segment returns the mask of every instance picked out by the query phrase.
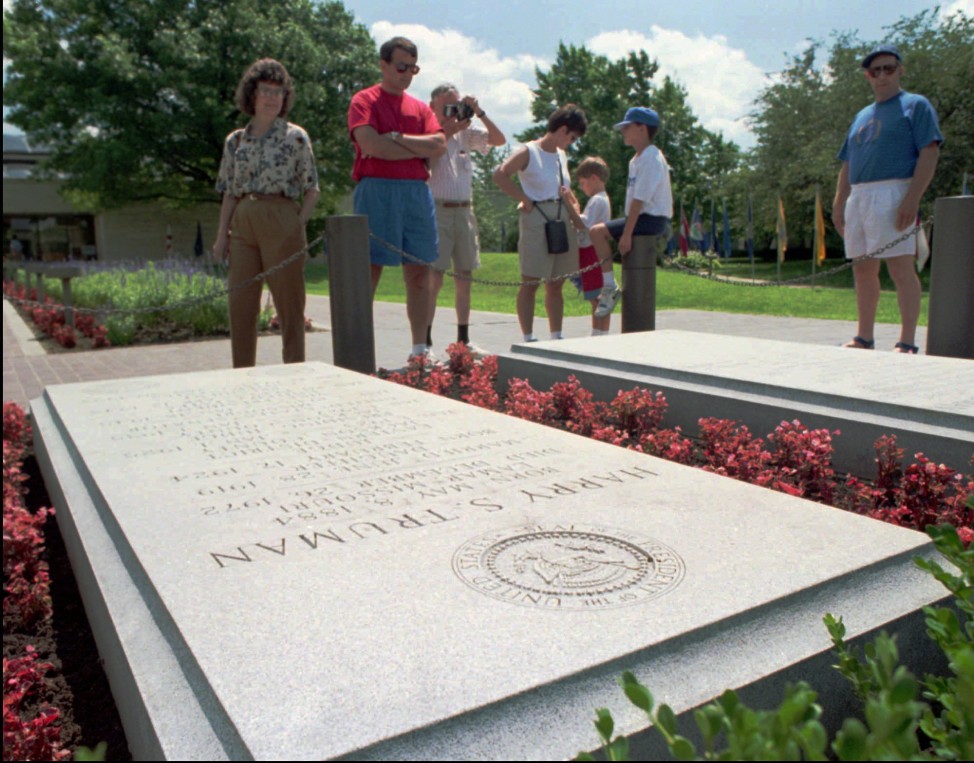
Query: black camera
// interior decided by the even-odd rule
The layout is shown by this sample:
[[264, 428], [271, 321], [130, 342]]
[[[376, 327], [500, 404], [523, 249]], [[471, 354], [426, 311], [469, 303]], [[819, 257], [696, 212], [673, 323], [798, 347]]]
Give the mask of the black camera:
[[471, 119], [474, 115], [474, 111], [472, 107], [465, 103], [461, 102], [456, 104], [448, 104], [444, 106], [444, 115], [447, 117], [455, 116], [460, 121]]

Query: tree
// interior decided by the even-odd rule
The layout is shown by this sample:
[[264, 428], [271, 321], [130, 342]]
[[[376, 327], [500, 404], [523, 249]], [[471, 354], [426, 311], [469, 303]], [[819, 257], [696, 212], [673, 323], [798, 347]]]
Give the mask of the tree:
[[231, 0], [116, 0], [108, 4], [91, 0], [16, 0], [4, 17], [4, 54], [10, 61], [4, 95], [9, 121], [24, 130], [30, 140], [53, 150], [45, 169], [63, 175], [66, 195], [90, 209], [110, 208], [141, 200], [163, 199], [178, 206], [218, 200], [214, 187], [226, 134], [247, 121], [234, 107], [234, 89], [245, 68], [258, 57], [273, 57], [285, 64], [295, 83], [296, 104], [289, 118], [307, 129], [315, 150], [322, 193], [321, 209], [331, 211], [350, 187], [351, 146], [347, 137], [346, 112], [352, 93], [376, 79], [376, 46], [365, 28], [338, 2]]
[[523, 142], [543, 135], [548, 115], [559, 106], [572, 101], [585, 109], [589, 120], [587, 132], [571, 149], [571, 159], [592, 155], [601, 156], [609, 165], [611, 173], [607, 189], [616, 213], [621, 216], [626, 187], [628, 163], [632, 154], [613, 127], [631, 106], [648, 105], [661, 115], [661, 126], [655, 141], [670, 163], [674, 197], [692, 201], [714, 198], [740, 161], [740, 152], [736, 145], [702, 127], [687, 102], [687, 89], [666, 76], [658, 86], [654, 81], [659, 65], [643, 50], [631, 52], [614, 62], [583, 47], [560, 44], [555, 62], [548, 71], [536, 70], [538, 84], [532, 104], [532, 113], [538, 124], [517, 136]]

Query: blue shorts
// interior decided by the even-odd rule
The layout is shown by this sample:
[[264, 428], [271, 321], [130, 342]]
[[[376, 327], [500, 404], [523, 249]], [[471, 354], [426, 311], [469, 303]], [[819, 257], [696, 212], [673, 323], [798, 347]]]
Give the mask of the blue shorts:
[[[660, 235], [665, 233], [667, 224], [670, 220], [665, 217], [651, 215], [644, 213], [639, 215], [632, 235]], [[619, 218], [608, 221], [605, 225], [610, 235], [618, 242], [623, 234], [626, 220], [625, 218]]]
[[[428, 186], [423, 180], [396, 180], [380, 178], [363, 178], [357, 185], [353, 194], [354, 213], [368, 216], [369, 232], [407, 253], [423, 263], [434, 263], [438, 257], [438, 241], [434, 202]], [[418, 264], [381, 243], [370, 235], [370, 264], [381, 266], [398, 266], [402, 264]]]

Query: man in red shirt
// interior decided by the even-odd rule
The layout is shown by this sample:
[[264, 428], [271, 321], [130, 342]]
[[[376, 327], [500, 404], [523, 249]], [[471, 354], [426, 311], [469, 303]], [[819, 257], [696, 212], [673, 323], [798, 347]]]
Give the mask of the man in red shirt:
[[424, 264], [437, 260], [437, 233], [434, 202], [426, 181], [429, 177], [428, 160], [445, 153], [446, 142], [443, 130], [429, 106], [405, 92], [420, 69], [416, 64], [418, 52], [414, 43], [404, 37], [394, 37], [380, 47], [381, 83], [354, 94], [348, 113], [348, 128], [356, 151], [353, 176], [357, 183], [353, 197], [355, 214], [368, 215], [370, 233], [414, 258], [410, 260], [374, 238], [369, 239], [373, 296], [378, 285], [384, 266], [401, 266], [406, 290], [407, 316], [410, 324], [413, 346], [409, 357], [427, 358], [426, 329], [428, 324], [430, 287], [429, 270]]

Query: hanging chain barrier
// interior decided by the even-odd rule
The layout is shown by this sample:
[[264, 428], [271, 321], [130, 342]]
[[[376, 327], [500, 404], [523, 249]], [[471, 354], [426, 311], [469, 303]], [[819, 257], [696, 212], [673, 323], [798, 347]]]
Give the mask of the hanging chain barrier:
[[[102, 322], [109, 315], [160, 313], [195, 307], [229, 295], [234, 292], [264, 281], [276, 273], [290, 266], [309, 253], [315, 247], [326, 242], [327, 237], [323, 234], [279, 263], [245, 280], [231, 286], [226, 283], [211, 292], [174, 303], [163, 305], [128, 308], [103, 307], [91, 308], [71, 306], [76, 314], [96, 314]], [[879, 257], [887, 251], [916, 234], [920, 228], [928, 229], [933, 223], [933, 217], [910, 228], [900, 236], [874, 251], [827, 270], [781, 281], [770, 281], [721, 276], [712, 273], [699, 271], [680, 264], [677, 257], [673, 257], [670, 263], [677, 271], [720, 283], [739, 286], [764, 287], [791, 286], [834, 275], [853, 267], [858, 263]], [[602, 266], [604, 259], [561, 276], [520, 281], [507, 281], [478, 278], [449, 270], [443, 271], [444, 275], [482, 285], [508, 287], [534, 286], [540, 283], [556, 283], [580, 278], [583, 274]], [[369, 238], [412, 264], [421, 265], [433, 271], [435, 263], [425, 261], [388, 242], [370, 231]], [[4, 299], [26, 308], [47, 306], [37, 300], [21, 299], [4, 294]]]
[[879, 248], [835, 267], [786, 280], [778, 281], [757, 280], [739, 277], [729, 277], [721, 276], [708, 272], [701, 272], [678, 263], [678, 257], [674, 257], [671, 265], [681, 272], [720, 283], [741, 286], [766, 287], [799, 285], [822, 278], [830, 277], [849, 269], [862, 262], [878, 258], [890, 249], [917, 234], [922, 227], [928, 231], [933, 222], [933, 217], [921, 224], [917, 224], [907, 229], [902, 235]]

